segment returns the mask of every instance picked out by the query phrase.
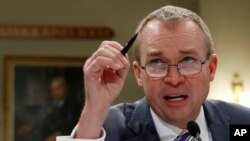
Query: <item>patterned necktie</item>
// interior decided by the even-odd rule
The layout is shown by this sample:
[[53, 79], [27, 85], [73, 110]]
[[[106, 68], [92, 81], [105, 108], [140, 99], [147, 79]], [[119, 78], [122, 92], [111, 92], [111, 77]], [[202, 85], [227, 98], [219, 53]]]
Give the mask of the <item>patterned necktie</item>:
[[177, 138], [177, 141], [192, 141], [193, 137], [187, 132], [181, 135]]

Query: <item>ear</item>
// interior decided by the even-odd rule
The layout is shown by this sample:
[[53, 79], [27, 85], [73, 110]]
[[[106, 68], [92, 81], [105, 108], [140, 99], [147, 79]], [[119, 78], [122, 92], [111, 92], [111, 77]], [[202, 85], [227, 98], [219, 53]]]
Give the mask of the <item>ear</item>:
[[134, 72], [137, 82], [138, 86], [142, 87], [142, 83], [141, 74], [142, 72], [139, 65], [137, 61], [134, 61], [133, 64], [133, 68]]
[[209, 72], [210, 70], [210, 81], [213, 81], [215, 76], [216, 68], [217, 68], [218, 58], [216, 54], [212, 54], [210, 57]]

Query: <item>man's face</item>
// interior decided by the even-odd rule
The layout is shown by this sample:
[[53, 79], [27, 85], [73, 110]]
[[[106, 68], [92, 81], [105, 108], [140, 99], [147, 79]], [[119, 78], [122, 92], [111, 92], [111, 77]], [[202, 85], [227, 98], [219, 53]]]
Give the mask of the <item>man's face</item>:
[[61, 100], [65, 98], [67, 92], [67, 88], [66, 84], [65, 84], [59, 80], [56, 80], [52, 81], [52, 82], [50, 86], [51, 90], [51, 92], [53, 99], [57, 100]]
[[[200, 73], [190, 76], [182, 76], [178, 71], [176, 66], [169, 67], [167, 76], [159, 79], [155, 79], [148, 76], [147, 75], [144, 70], [139, 67], [138, 63], [134, 62], [134, 70], [138, 84], [138, 85], [142, 87], [151, 107], [158, 116], [165, 121], [181, 128], [186, 128], [186, 123], [190, 120], [195, 120], [200, 110], [202, 104], [208, 95], [209, 89], [209, 83], [213, 80], [217, 64], [217, 59], [216, 55], [211, 55], [206, 62], [202, 65], [202, 69]], [[183, 19], [172, 23], [157, 19], [154, 19], [146, 24], [140, 35], [139, 42], [140, 50], [139, 48], [140, 60], [140, 64], [143, 66], [151, 62], [156, 62], [161, 61], [170, 64], [176, 64], [184, 59], [189, 58], [189, 57], [203, 61], [207, 60], [207, 50], [205, 37], [198, 25], [191, 21]]]

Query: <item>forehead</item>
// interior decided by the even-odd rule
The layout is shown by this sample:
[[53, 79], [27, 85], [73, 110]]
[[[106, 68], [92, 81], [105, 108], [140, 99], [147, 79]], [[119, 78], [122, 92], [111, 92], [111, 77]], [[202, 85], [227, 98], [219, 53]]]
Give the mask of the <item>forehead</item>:
[[153, 19], [147, 23], [143, 29], [141, 33], [140, 42], [139, 40], [140, 50], [140, 56], [146, 55], [153, 52], [156, 54], [155, 52], [161, 53], [168, 52], [172, 54], [174, 53], [178, 54], [183, 53], [196, 53], [200, 55], [205, 55], [207, 50], [205, 36], [198, 25], [192, 21], [191, 21], [187, 19], [182, 19], [174, 21], [166, 21], [158, 19]]

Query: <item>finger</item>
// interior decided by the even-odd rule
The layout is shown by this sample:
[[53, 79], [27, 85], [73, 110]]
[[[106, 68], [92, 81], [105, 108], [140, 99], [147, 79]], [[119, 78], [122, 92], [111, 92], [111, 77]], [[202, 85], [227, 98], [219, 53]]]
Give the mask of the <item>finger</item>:
[[121, 52], [121, 51], [124, 47], [120, 44], [118, 42], [110, 41], [104, 41], [102, 44], [102, 46], [106, 47], [104, 46], [109, 46], [112, 48], [108, 48], [106, 49], [110, 49], [116, 52], [117, 56], [126, 57], [122, 59], [126, 60], [125, 61], [125, 63], [128, 58], [127, 52], [124, 56]]
[[124, 66], [123, 69], [120, 69], [116, 71], [117, 75], [121, 78], [125, 78], [129, 70], [130, 64], [128, 61]]
[[115, 71], [120, 69], [124, 67], [123, 64], [121, 64], [116, 62], [115, 63], [113, 59], [107, 57], [99, 56], [96, 58], [96, 62], [97, 62], [105, 69], [111, 69]]
[[85, 67], [85, 72], [92, 72], [99, 73], [106, 69], [111, 69], [115, 71], [122, 68], [124, 66], [119, 65], [121, 64], [114, 63], [114, 61], [110, 58], [109, 58], [102, 56], [98, 56], [97, 58], [90, 63], [89, 64], [89, 65]]
[[123, 49], [123, 46], [117, 42], [113, 41], [103, 41], [100, 46], [109, 45], [116, 49], [120, 51], [121, 50]]
[[120, 50], [116, 49], [120, 47], [114, 47], [114, 45], [111, 45], [113, 44], [117, 45], [115, 43], [111, 43], [112, 44], [103, 44], [102, 45], [86, 62], [86, 64], [87, 66], [89, 62], [91, 62], [99, 56], [103, 56], [109, 58], [110, 58], [116, 63], [120, 64], [120, 65], [128, 63], [128, 59], [123, 55], [120, 52]]
[[108, 46], [118, 50], [121, 50], [122, 46], [121, 48], [121, 44], [120, 46], [119, 43], [112, 41], [103, 41], [98, 49], [98, 50], [95, 51], [89, 58], [86, 62], [85, 64], [87, 65], [91, 62], [98, 56], [101, 55], [99, 53], [101, 49], [102, 51], [103, 47], [108, 45]]
[[112, 62], [116, 62], [121, 64], [121, 62], [118, 62], [118, 58], [117, 60], [116, 57], [115, 53], [114, 53], [107, 49], [101, 48], [100, 48], [86, 61], [86, 65], [90, 65], [88, 64], [90, 63], [100, 56], [109, 58], [115, 61]]
[[117, 49], [110, 45], [104, 45], [103, 48], [104, 49], [108, 50], [113, 53], [114, 56], [112, 57], [116, 57], [113, 59], [119, 59], [119, 61], [123, 64], [127, 64], [129, 60], [128, 59], [128, 55], [127, 54], [125, 55], [121, 54], [120, 50]]
[[115, 65], [114, 60], [109, 57], [98, 56], [93, 62], [97, 62], [96, 63], [98, 62], [100, 66], [102, 66], [103, 71], [105, 69], [111, 69], [116, 72], [119, 77], [121, 78], [125, 78], [127, 73], [128, 73], [129, 67], [130, 67], [130, 63], [128, 59], [128, 55], [126, 54], [124, 57], [123, 55], [121, 56], [125, 58], [125, 59], [122, 64], [122, 66]]

